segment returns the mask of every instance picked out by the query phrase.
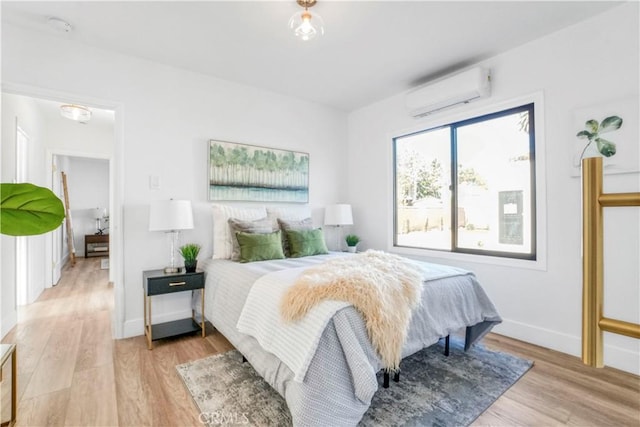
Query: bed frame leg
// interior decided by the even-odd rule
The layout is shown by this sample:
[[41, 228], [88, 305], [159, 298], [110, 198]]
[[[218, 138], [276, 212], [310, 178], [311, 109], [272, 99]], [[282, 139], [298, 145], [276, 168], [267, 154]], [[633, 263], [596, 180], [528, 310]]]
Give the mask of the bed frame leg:
[[242, 363], [248, 362], [247, 361], [247, 360], [243, 355], [242, 359]]
[[383, 375], [383, 388], [389, 388], [389, 373], [385, 371]]
[[445, 338], [445, 346], [444, 355], [448, 357], [450, 353], [450, 337], [448, 334]]
[[399, 382], [400, 378], [400, 371], [396, 371], [394, 375], [394, 379], [393, 377], [394, 382]]

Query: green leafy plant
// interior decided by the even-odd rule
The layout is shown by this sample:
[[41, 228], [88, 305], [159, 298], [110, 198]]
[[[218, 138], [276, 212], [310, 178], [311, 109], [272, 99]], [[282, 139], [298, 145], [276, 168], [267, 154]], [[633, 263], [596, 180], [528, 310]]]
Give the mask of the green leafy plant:
[[43, 234], [59, 227], [65, 217], [64, 207], [61, 201], [51, 190], [28, 183], [11, 184], [7, 183], [0, 183], [0, 233], [13, 236], [27, 236]]
[[598, 150], [604, 157], [610, 157], [616, 154], [616, 145], [612, 142], [600, 137], [601, 134], [617, 130], [622, 126], [623, 119], [617, 116], [611, 116], [606, 118], [600, 123], [596, 120], [592, 119], [587, 121], [585, 124], [586, 130], [579, 131], [576, 136], [581, 139], [587, 139], [588, 141], [581, 154], [580, 159], [582, 159], [587, 148], [595, 141]]
[[191, 262], [196, 261], [198, 255], [201, 248], [199, 244], [189, 243], [180, 247], [179, 250], [186, 263], [187, 262]]
[[352, 247], [357, 245], [360, 241], [360, 239], [357, 235], [353, 234], [350, 234], [345, 237], [346, 245]]

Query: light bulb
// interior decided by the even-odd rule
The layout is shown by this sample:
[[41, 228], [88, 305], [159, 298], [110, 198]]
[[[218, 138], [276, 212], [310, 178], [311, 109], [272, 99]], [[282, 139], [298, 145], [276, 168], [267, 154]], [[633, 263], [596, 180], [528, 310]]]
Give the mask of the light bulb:
[[315, 38], [316, 36], [324, 34], [324, 30], [322, 18], [318, 15], [312, 16], [312, 14], [305, 9], [305, 11], [294, 14], [289, 21], [289, 28], [294, 31], [295, 36], [305, 41]]

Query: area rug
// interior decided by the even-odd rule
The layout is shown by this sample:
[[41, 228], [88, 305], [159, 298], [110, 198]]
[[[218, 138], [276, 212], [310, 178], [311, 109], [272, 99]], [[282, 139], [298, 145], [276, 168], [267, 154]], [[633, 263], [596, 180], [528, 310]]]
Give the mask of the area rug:
[[[451, 355], [443, 356], [443, 344], [434, 345], [403, 360], [401, 364], [401, 380], [398, 384], [392, 381], [388, 389], [380, 387], [373, 398], [371, 406], [360, 422], [360, 426], [465, 426], [470, 424], [525, 373], [531, 368], [532, 362], [503, 353], [488, 350], [479, 344], [464, 352], [464, 341], [451, 337]], [[207, 425], [236, 424], [260, 426], [291, 426], [291, 419], [285, 400], [255, 372], [249, 363], [242, 363], [242, 356], [234, 351], [175, 366], [201, 413], [200, 420]], [[378, 373], [379, 384], [382, 384], [382, 374]]]

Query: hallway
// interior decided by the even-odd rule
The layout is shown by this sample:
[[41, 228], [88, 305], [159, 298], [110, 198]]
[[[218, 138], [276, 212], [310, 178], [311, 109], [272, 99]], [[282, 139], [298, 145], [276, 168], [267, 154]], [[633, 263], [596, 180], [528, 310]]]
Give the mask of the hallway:
[[2, 342], [17, 342], [18, 368], [18, 425], [84, 425], [96, 423], [103, 425], [113, 425], [117, 424], [111, 330], [111, 313], [113, 305], [113, 288], [108, 282], [108, 270], [100, 270], [100, 258], [88, 259], [79, 258], [74, 268], [66, 265], [59, 285], [44, 291], [35, 303], [20, 307], [18, 313], [18, 324]]
[[[157, 342], [153, 351], [147, 350], [145, 338], [141, 336], [116, 341], [112, 339], [111, 320], [113, 305], [113, 287], [108, 281], [108, 270], [100, 269], [102, 258], [78, 258], [75, 266], [66, 265], [60, 282], [57, 286], [45, 290], [35, 303], [19, 308], [19, 323], [1, 342], [17, 343], [18, 371], [18, 426], [87, 426], [200, 425], [196, 407], [174, 369], [174, 365], [228, 350], [233, 347], [207, 323], [207, 339], [193, 334]], [[8, 386], [9, 380], [2, 383], [2, 420], [8, 419], [10, 393]], [[5, 378], [10, 379], [10, 368], [3, 371]]]

